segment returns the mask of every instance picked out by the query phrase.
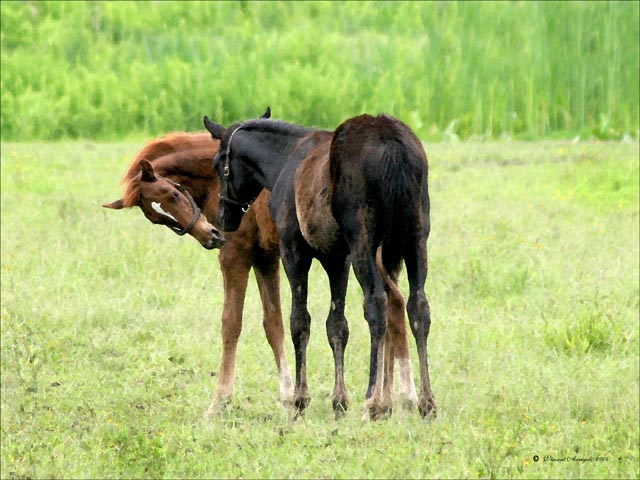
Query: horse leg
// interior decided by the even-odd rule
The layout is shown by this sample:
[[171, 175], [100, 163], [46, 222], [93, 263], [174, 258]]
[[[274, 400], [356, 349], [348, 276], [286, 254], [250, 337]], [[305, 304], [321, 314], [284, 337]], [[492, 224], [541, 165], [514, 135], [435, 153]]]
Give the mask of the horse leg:
[[296, 366], [295, 371], [294, 405], [297, 411], [297, 415], [302, 415], [310, 400], [308, 393], [306, 366], [306, 351], [309, 339], [311, 318], [307, 308], [308, 282], [308, 275], [311, 264], [312, 257], [300, 234], [298, 238], [287, 241], [281, 240], [281, 256], [291, 289], [292, 303], [290, 321], [290, 327], [292, 339], [294, 345]]
[[327, 337], [333, 353], [335, 369], [335, 383], [332, 404], [337, 419], [343, 415], [348, 407], [348, 397], [344, 381], [344, 354], [349, 336], [348, 324], [344, 313], [346, 292], [348, 281], [350, 263], [347, 257], [327, 257], [320, 258], [320, 260], [329, 278], [331, 291], [331, 306], [326, 323]]
[[[387, 327], [385, 331], [384, 342], [384, 368], [383, 379], [382, 402], [382, 412], [391, 414], [393, 409], [394, 395], [394, 378], [395, 338], [393, 330], [393, 315], [397, 313], [398, 305], [398, 296], [394, 295], [394, 290], [398, 291], [397, 287], [392, 288], [389, 282], [396, 282], [397, 275], [394, 275], [397, 267], [391, 268], [383, 264], [382, 253], [382, 247], [378, 247], [376, 254], [376, 262], [379, 273], [385, 281], [385, 290], [387, 294]], [[402, 295], [398, 295], [400, 303], [404, 301]], [[403, 304], [401, 308], [405, 308]]]
[[284, 336], [279, 287], [279, 261], [277, 257], [274, 261], [261, 262], [253, 266], [263, 306], [263, 325], [267, 339], [274, 355], [279, 375], [279, 383], [280, 401], [284, 404], [290, 404], [293, 399], [293, 386], [285, 353]]
[[399, 268], [390, 269], [390, 278], [396, 286], [392, 289], [389, 285], [385, 286], [388, 300], [387, 307], [387, 329], [385, 335], [385, 361], [390, 364], [385, 366], [385, 383], [383, 395], [383, 403], [386, 407], [390, 403], [393, 392], [393, 377], [394, 363], [397, 362], [399, 374], [399, 395], [404, 408], [411, 409], [418, 403], [418, 396], [416, 391], [409, 351], [408, 339], [405, 318], [405, 303], [404, 298], [397, 286]]
[[[376, 250], [376, 261], [379, 273], [385, 281], [385, 290], [387, 294], [387, 328], [385, 332], [385, 343], [384, 378], [382, 404], [384, 411], [392, 412], [394, 388], [394, 364], [397, 360], [400, 380], [400, 397], [405, 408], [411, 408], [416, 404], [418, 399], [413, 378], [413, 373], [409, 353], [407, 333], [405, 318], [405, 303], [404, 298], [398, 286], [398, 278], [401, 268], [401, 252], [399, 247], [389, 244]], [[385, 254], [383, 259], [383, 250]]]
[[364, 293], [364, 314], [369, 326], [371, 342], [369, 372], [369, 380], [364, 407], [363, 418], [368, 414], [371, 419], [378, 419], [383, 413], [381, 402], [384, 370], [383, 366], [384, 356], [384, 341], [386, 326], [387, 297], [383, 280], [377, 270], [374, 249], [359, 242], [351, 248], [354, 271]]
[[[387, 294], [387, 328], [385, 334], [385, 368], [383, 394], [383, 409], [390, 410], [393, 403], [394, 363], [397, 363], [399, 376], [399, 396], [404, 408], [411, 409], [418, 403], [418, 396], [416, 391], [409, 351], [408, 339], [405, 318], [405, 305], [404, 298], [397, 288], [392, 289], [387, 286], [385, 290]], [[391, 275], [393, 282], [397, 282], [397, 275]]]
[[385, 332], [384, 341], [383, 382], [381, 406], [383, 412], [391, 414], [392, 413], [394, 398], [394, 349], [393, 340], [389, 328]]
[[222, 319], [222, 335], [223, 349], [216, 393], [209, 408], [205, 413], [205, 417], [215, 413], [219, 405], [225, 405], [232, 397], [234, 386], [236, 353], [238, 340], [242, 329], [242, 321], [243, 307], [247, 285], [250, 266], [247, 262], [242, 261], [243, 256], [235, 251], [231, 252], [223, 248], [218, 256], [223, 276], [224, 296], [224, 301]]
[[418, 403], [419, 411], [423, 417], [431, 413], [436, 414], [436, 403], [431, 388], [428, 369], [427, 341], [431, 322], [429, 305], [424, 290], [427, 273], [427, 260], [426, 237], [418, 237], [415, 242], [408, 242], [404, 257], [410, 286], [410, 294], [407, 305], [407, 310], [413, 335], [416, 341], [418, 353], [421, 378], [421, 385]]

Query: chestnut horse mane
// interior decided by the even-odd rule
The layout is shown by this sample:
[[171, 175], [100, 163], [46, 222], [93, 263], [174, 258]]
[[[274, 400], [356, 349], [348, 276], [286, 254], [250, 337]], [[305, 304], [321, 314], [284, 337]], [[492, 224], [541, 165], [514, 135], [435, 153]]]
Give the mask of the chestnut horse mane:
[[215, 144], [213, 140], [208, 132], [173, 132], [150, 141], [142, 148], [131, 163], [121, 182], [125, 187], [123, 198], [123, 205], [128, 208], [134, 206], [138, 203], [140, 196], [141, 161], [146, 160], [152, 164], [159, 159], [178, 155], [178, 154], [195, 150], [206, 151], [210, 151]]

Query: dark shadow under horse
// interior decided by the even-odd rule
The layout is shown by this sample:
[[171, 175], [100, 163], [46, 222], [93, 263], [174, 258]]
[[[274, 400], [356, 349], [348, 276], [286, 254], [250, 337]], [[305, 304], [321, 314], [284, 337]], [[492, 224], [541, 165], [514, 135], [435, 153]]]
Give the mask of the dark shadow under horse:
[[[430, 230], [427, 157], [419, 140], [403, 122], [386, 115], [362, 115], [343, 122], [334, 132], [306, 128], [275, 120], [252, 120], [225, 128], [205, 118], [204, 122], [212, 137], [222, 142], [213, 164], [221, 179], [221, 192], [217, 222], [225, 232], [238, 229], [244, 213], [264, 187], [272, 192], [269, 204], [280, 238], [280, 252], [292, 292], [291, 333], [295, 349], [296, 371], [294, 402], [299, 412], [303, 412], [309, 401], [306, 371], [306, 349], [310, 333], [310, 316], [307, 309], [308, 274], [313, 257], [318, 259], [327, 273], [331, 287], [331, 306], [326, 324], [327, 336], [333, 352], [335, 368], [334, 410], [338, 416], [347, 408], [348, 400], [344, 382], [344, 353], [349, 335], [344, 309], [350, 261], [364, 294], [364, 314], [369, 326], [371, 343], [368, 387], [364, 412], [374, 419], [390, 409], [394, 358], [398, 361], [402, 393], [409, 404], [417, 403], [422, 415], [435, 414], [435, 404], [428, 373], [427, 342], [430, 326], [430, 312], [424, 289], [427, 273], [427, 240]], [[420, 395], [416, 394], [407, 346], [403, 299], [396, 286], [403, 260], [406, 266], [410, 288], [407, 309], [411, 329], [417, 344], [421, 377]]]

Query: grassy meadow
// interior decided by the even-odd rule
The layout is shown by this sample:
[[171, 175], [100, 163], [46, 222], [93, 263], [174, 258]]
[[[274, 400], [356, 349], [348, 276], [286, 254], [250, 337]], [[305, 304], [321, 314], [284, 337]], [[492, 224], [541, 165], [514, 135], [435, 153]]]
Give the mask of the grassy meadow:
[[[180, 238], [166, 229], [152, 225], [137, 211], [115, 212], [100, 206], [120, 196], [119, 180], [143, 140], [110, 142], [2, 143], [1, 220], [2, 325], [0, 470], [2, 478], [426, 478], [639, 478], [639, 284], [639, 156], [637, 142], [428, 143], [433, 226], [430, 242], [430, 275], [426, 286], [434, 316], [430, 344], [432, 382], [440, 410], [437, 420], [423, 421], [417, 413], [399, 411], [377, 423], [360, 422], [360, 410], [367, 380], [368, 334], [361, 308], [362, 295], [352, 278], [346, 303], [352, 336], [346, 353], [346, 380], [353, 406], [344, 419], [335, 422], [329, 401], [334, 379], [331, 352], [323, 329], [330, 296], [322, 270], [315, 265], [310, 279], [312, 332], [309, 348], [309, 377], [312, 400], [305, 419], [296, 421], [277, 402], [278, 381], [274, 361], [262, 331], [260, 304], [254, 280], [249, 286], [239, 349], [235, 398], [225, 412], [207, 420], [201, 419], [214, 391], [221, 349], [219, 320], [222, 302], [222, 283], [215, 252], [206, 251], [190, 237]], [[282, 294], [285, 317], [289, 311], [288, 286], [283, 278]], [[291, 366], [294, 352], [288, 339], [287, 352]]]
[[530, 139], [545, 136], [614, 139], [638, 137], [639, 105], [639, 2], [625, 2], [89, 2], [1, 2], [1, 29], [2, 135], [5, 140], [43, 140], [81, 138], [113, 140], [145, 133], [151, 136], [171, 131], [200, 129], [204, 113], [222, 123], [258, 116], [266, 105], [278, 105], [277, 115], [304, 125], [334, 128], [347, 117], [363, 113], [387, 112], [403, 119], [425, 140], [513, 138]]

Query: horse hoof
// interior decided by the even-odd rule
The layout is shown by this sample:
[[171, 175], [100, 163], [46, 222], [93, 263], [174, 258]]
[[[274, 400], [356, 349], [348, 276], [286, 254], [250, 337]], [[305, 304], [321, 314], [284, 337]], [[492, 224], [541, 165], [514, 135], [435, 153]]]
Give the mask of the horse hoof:
[[372, 421], [377, 421], [384, 417], [384, 409], [380, 408], [373, 408], [369, 410], [369, 419]]
[[362, 413], [362, 421], [376, 421], [380, 419], [384, 416], [386, 410], [391, 411], [391, 408], [386, 409], [377, 401], [370, 399], [365, 401]]
[[203, 418], [207, 419], [214, 415], [219, 414], [226, 410], [226, 409], [231, 402], [231, 397], [221, 397], [213, 400], [213, 401], [206, 411], [203, 414]]
[[294, 401], [294, 395], [292, 391], [291, 392], [287, 392], [280, 395], [280, 402], [283, 406], [288, 407], [294, 407], [295, 402]]
[[286, 392], [288, 393], [281, 394], [280, 397], [280, 403], [285, 406], [293, 406], [294, 404], [294, 397], [293, 392]]
[[388, 396], [384, 396], [380, 404], [380, 410], [383, 415], [391, 415], [393, 411], [393, 407], [394, 403], [393, 397]]
[[334, 399], [332, 403], [336, 421], [343, 417], [348, 409], [348, 402], [345, 397], [341, 399]]
[[295, 410], [295, 418], [303, 417], [306, 409], [310, 402], [310, 397], [306, 396], [299, 396], [294, 399], [293, 403]]
[[218, 414], [222, 411], [223, 407], [222, 408], [219, 404], [213, 403], [215, 404], [210, 405], [207, 410], [203, 413], [203, 419], [206, 420]]
[[401, 406], [404, 411], [412, 412], [416, 408], [417, 400], [413, 400], [409, 398], [406, 398], [401, 401]]
[[434, 399], [421, 399], [419, 403], [418, 408], [420, 413], [423, 418], [431, 417], [432, 418], [436, 418], [437, 414], [437, 410], [436, 405]]

